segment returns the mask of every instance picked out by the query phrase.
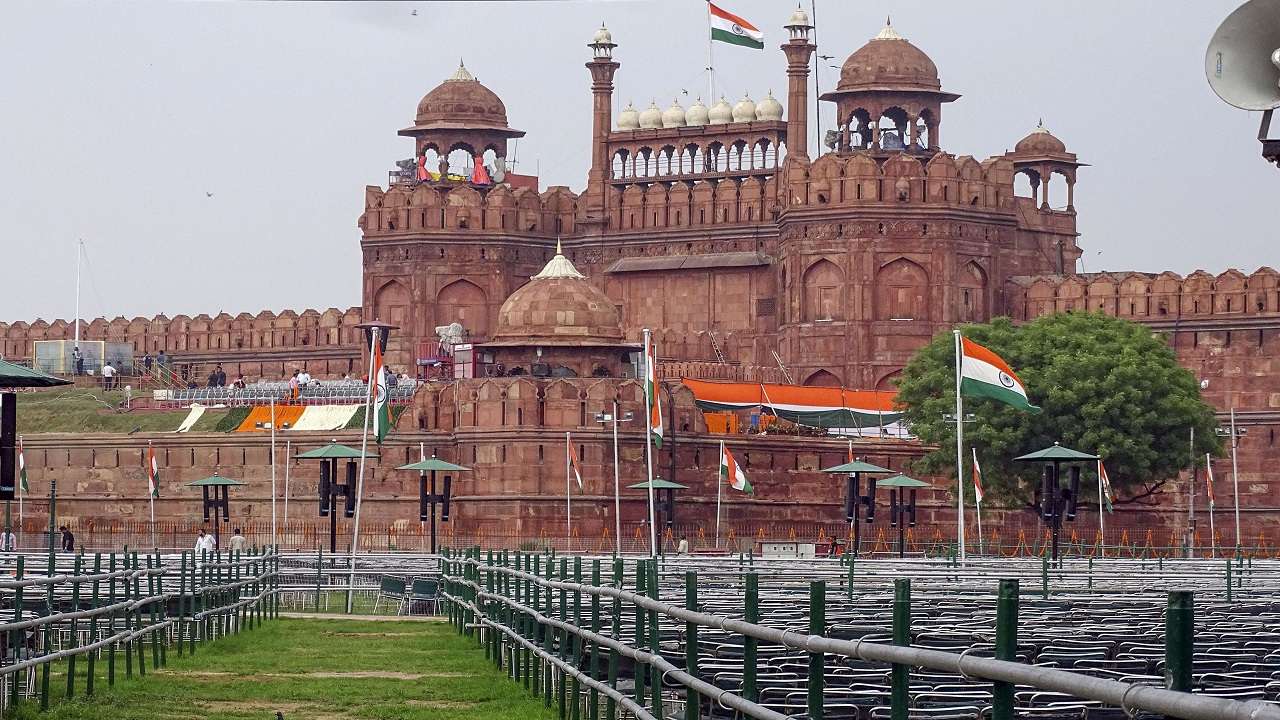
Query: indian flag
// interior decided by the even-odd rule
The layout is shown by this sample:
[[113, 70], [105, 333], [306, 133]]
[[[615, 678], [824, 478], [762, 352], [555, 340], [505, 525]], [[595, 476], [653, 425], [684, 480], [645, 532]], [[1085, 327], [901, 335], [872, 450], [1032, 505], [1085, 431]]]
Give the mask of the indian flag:
[[381, 343], [378, 337], [378, 330], [374, 329], [372, 368], [370, 376], [373, 415], [372, 419], [374, 436], [378, 445], [382, 443], [390, 427], [389, 392], [382, 352]]
[[960, 390], [963, 395], [991, 398], [1013, 406], [1021, 410], [1038, 413], [1040, 408], [1029, 403], [1024, 385], [1005, 361], [992, 351], [961, 336], [961, 381]]
[[1102, 494], [1105, 511], [1109, 513], [1113, 512], [1113, 506], [1114, 496], [1108, 474], [1102, 460], [1099, 458], [1097, 471], [1100, 483], [1102, 487]]
[[147, 470], [150, 496], [154, 498], [159, 496], [160, 477], [159, 476], [158, 465], [153, 447], [149, 443], [148, 447]]
[[1215, 508], [1215, 502], [1213, 488], [1214, 480], [1210, 455], [1206, 452], [1206, 465], [1207, 471], [1206, 486], [1208, 502], [1210, 511]]
[[976, 448], [972, 448], [973, 459], [972, 476], [975, 493], [975, 500], [978, 505], [982, 503], [984, 496], [984, 492], [981, 479], [981, 471], [978, 459], [976, 455]]
[[655, 447], [661, 448], [663, 437], [663, 423], [657, 373], [657, 360], [656, 347], [650, 334], [646, 334], [644, 353], [645, 353], [645, 390], [649, 404], [649, 431], [652, 436]]
[[713, 3], [709, 3], [710, 23], [712, 40], [758, 49], [764, 49], [764, 35], [759, 29], [744, 19], [720, 8]]
[[567, 445], [570, 470], [580, 490], [583, 490], [584, 488], [580, 464], [576, 450], [573, 446], [568, 434], [566, 434], [566, 441]]
[[753, 488], [742, 469], [737, 463], [729, 449], [722, 443], [722, 449], [719, 467], [719, 475], [722, 481], [726, 481], [735, 489], [753, 495]]
[[20, 484], [20, 488], [22, 492], [29, 492], [29, 488], [22, 441], [19, 437], [18, 444], [18, 451], [17, 460], [18, 472]]

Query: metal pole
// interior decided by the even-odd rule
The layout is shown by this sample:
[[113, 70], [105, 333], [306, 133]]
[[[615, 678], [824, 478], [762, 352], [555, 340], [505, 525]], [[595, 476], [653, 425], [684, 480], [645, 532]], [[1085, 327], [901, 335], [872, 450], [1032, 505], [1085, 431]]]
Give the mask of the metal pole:
[[[807, 689], [808, 715], [809, 720], [822, 720], [824, 708], [824, 678], [825, 656], [823, 652], [810, 652], [808, 656], [808, 685]], [[825, 636], [825, 581], [818, 580], [810, 582], [809, 634], [815, 636]]]
[[288, 532], [288, 510], [290, 490], [290, 469], [292, 456], [291, 451], [291, 440], [286, 440], [286, 459], [284, 475], [284, 491], [283, 514], [283, 523], [286, 533]]
[[1192, 591], [1169, 591], [1166, 618], [1165, 679], [1167, 689], [1182, 692], [1192, 692], [1192, 681], [1194, 638], [1194, 616], [1193, 595]]
[[354, 519], [352, 537], [346, 610], [348, 614], [352, 612], [353, 595], [355, 579], [355, 557], [358, 547], [358, 538], [362, 493], [372, 401], [379, 379], [375, 378], [372, 364], [376, 345], [379, 341], [379, 328], [375, 327], [371, 329], [369, 382], [366, 390], [364, 426], [362, 434], [361, 453], [356, 492]]
[[[698, 668], [698, 625], [693, 622], [685, 622], [686, 670], [691, 676], [697, 677], [699, 673]], [[685, 577], [685, 609], [692, 611], [698, 611], [697, 584], [697, 573], [693, 571], [687, 571]], [[685, 720], [697, 720], [700, 716], [700, 696], [690, 688], [686, 694], [685, 713]]]
[[645, 356], [646, 390], [646, 457], [648, 481], [647, 493], [650, 530], [650, 544], [651, 558], [658, 555], [655, 501], [653, 483], [653, 469], [652, 428], [653, 403], [657, 402], [657, 368], [650, 365], [656, 365], [656, 349], [651, 348], [652, 339], [650, 329], [644, 328], [643, 333]]
[[[725, 478], [721, 478], [718, 470], [716, 482], [717, 487], [716, 508], [715, 539], [715, 547], [718, 549], [720, 545], [721, 513], [722, 488]], [[720, 455], [717, 463], [723, 468], [725, 453], [725, 445], [723, 439], [720, 442]]]
[[272, 523], [272, 544], [275, 545], [278, 541], [277, 526], [276, 503], [277, 492], [276, 473], [276, 420], [274, 398], [273, 396], [270, 400], [271, 432], [270, 440], [271, 468], [271, 487], [272, 497], [271, 501]]
[[572, 551], [572, 531], [571, 508], [571, 449], [570, 445], [571, 441], [571, 432], [566, 432], [565, 476], [566, 488], [566, 546], [571, 553]]
[[[81, 259], [83, 252], [83, 240], [79, 238], [76, 250], [75, 275], [75, 307], [74, 336], [74, 347], [78, 348], [80, 337], [80, 273]], [[72, 371], [73, 373], [79, 372], [77, 368], [73, 367]]]
[[[758, 701], [759, 695], [757, 684], [757, 657], [758, 639], [744, 635], [744, 655], [743, 697], [752, 702]], [[758, 574], [750, 573], [746, 576], [745, 599], [745, 612], [744, 619], [746, 623], [757, 624], [760, 619], [758, 599]]]
[[[1019, 581], [1015, 579], [1004, 579], [1000, 581], [997, 606], [995, 658], [1001, 660], [1012, 661], [1016, 660], [1018, 611], [1019, 607]], [[1011, 720], [1014, 716], [1014, 685], [1006, 682], [995, 682], [993, 689], [993, 713], [992, 720]]]
[[619, 421], [617, 400], [613, 400], [612, 428], [613, 442], [613, 461], [615, 481], [615, 495], [614, 499], [615, 511], [615, 521], [616, 551], [618, 555], [622, 554], [621, 522], [620, 517], [620, 478], [618, 432], [618, 425]]
[[[895, 580], [892, 616], [893, 645], [910, 646], [910, 580], [905, 577]], [[891, 667], [891, 720], [907, 720], [909, 713], [909, 665], [894, 663]]]
[[955, 354], [955, 385], [956, 407], [955, 411], [956, 437], [957, 501], [957, 529], [959, 560], [963, 565], [966, 556], [964, 532], [965, 528], [963, 454], [963, 400], [961, 395], [963, 354], [961, 333], [958, 329], [953, 331]]
[[1230, 410], [1232, 462], [1232, 476], [1233, 484], [1235, 524], [1235, 544], [1237, 555], [1242, 547], [1240, 520], [1240, 501], [1238, 481], [1237, 451], [1238, 439], [1235, 417], [1235, 407]]
[[1189, 473], [1188, 528], [1188, 558], [1194, 558], [1195, 554], [1195, 507], [1196, 485], [1196, 462], [1195, 439], [1195, 429], [1193, 425], [1190, 430], [1189, 451], [1190, 468]]

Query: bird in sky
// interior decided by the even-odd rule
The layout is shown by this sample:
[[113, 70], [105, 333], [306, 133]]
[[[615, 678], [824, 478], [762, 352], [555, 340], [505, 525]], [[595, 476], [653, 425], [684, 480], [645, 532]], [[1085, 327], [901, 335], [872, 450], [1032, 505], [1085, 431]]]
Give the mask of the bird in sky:
[[206, 191], [206, 193], [205, 193], [207, 198], [211, 198], [215, 196], [214, 195], [212, 192]]

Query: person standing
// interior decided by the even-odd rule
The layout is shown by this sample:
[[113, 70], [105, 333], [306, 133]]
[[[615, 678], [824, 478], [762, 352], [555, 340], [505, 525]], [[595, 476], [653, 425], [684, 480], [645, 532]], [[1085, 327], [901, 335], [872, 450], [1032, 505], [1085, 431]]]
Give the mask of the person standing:
[[225, 387], [227, 384], [227, 377], [225, 372], [219, 363], [215, 368], [215, 387]]
[[158, 371], [163, 372], [169, 362], [165, 352], [162, 348], [155, 359], [156, 365]]
[[242, 534], [240, 528], [235, 528], [233, 535], [230, 539], [229, 544], [230, 551], [237, 552], [243, 552], [247, 546], [247, 540]]
[[690, 546], [686, 536], [682, 535], [677, 546], [677, 555], [685, 555], [689, 554]]
[[216, 540], [212, 535], [205, 532], [203, 527], [199, 531], [194, 548], [197, 559], [204, 553], [213, 553], [216, 549]]
[[11, 528], [5, 528], [3, 533], [0, 536], [0, 548], [5, 552], [17, 552], [17, 542], [16, 537]]
[[149, 352], [144, 352], [142, 359], [142, 363], [145, 375], [150, 375], [153, 364], [153, 359]]
[[289, 380], [289, 397], [290, 401], [297, 401], [300, 394], [300, 387], [299, 372], [295, 369]]
[[78, 346], [74, 346], [72, 355], [73, 365], [73, 373], [76, 375], [84, 375], [84, 363], [83, 356]]
[[110, 390], [114, 388], [114, 381], [116, 370], [109, 362], [105, 362], [101, 370], [102, 374], [104, 390]]
[[61, 547], [63, 552], [71, 553], [75, 553], [75, 537], [68, 527], [64, 525], [59, 528], [61, 532]]

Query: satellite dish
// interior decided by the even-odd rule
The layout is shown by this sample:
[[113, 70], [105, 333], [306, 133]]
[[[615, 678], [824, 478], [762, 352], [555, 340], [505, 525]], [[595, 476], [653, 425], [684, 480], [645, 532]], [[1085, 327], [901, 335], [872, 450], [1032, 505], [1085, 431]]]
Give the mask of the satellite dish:
[[1250, 0], [1239, 7], [1222, 22], [1212, 37], [1206, 51], [1205, 64], [1206, 77], [1212, 89], [1226, 103], [1245, 110], [1264, 111], [1280, 107], [1280, 0]]

